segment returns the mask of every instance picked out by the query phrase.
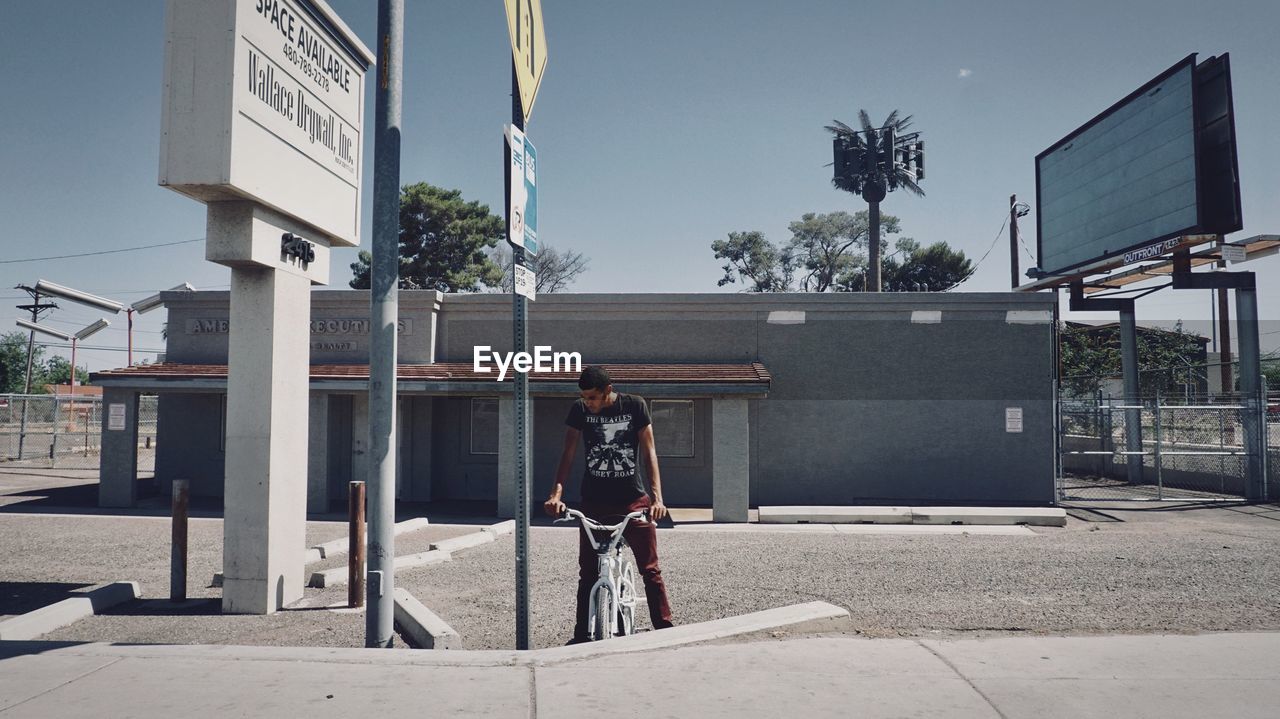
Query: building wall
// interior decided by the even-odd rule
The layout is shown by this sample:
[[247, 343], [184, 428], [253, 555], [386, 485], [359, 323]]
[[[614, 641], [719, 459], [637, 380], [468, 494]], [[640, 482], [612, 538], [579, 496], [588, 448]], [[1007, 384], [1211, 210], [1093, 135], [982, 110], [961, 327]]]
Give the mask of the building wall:
[[223, 493], [225, 466], [225, 453], [223, 447], [223, 394], [159, 394], [155, 472], [156, 483], [162, 494], [171, 494], [172, 480], [185, 479], [190, 480], [190, 495], [200, 497], [220, 497]]
[[[585, 363], [763, 363], [773, 377], [767, 398], [749, 400], [751, 504], [939, 503], [1046, 504], [1053, 502], [1053, 294], [982, 293], [818, 294], [814, 295], [549, 295], [531, 304], [530, 343], [582, 354]], [[400, 464], [411, 476], [400, 495], [415, 498], [495, 499], [498, 456], [471, 454], [468, 397], [414, 397], [406, 434], [409, 454]], [[508, 352], [511, 346], [510, 296], [401, 292], [401, 317], [412, 317], [413, 335], [401, 335], [401, 362], [436, 360], [470, 362], [477, 344]], [[697, 425], [695, 458], [662, 458], [665, 496], [672, 504], [711, 504], [712, 396], [691, 387]], [[538, 397], [534, 404], [533, 498], [545, 497], [553, 479], [570, 398]], [[170, 331], [168, 360], [174, 362], [225, 363], [227, 334]], [[194, 327], [189, 321], [225, 313], [227, 293], [199, 293], [172, 299], [170, 327]], [[367, 317], [368, 293], [353, 291], [314, 292], [316, 319]], [[352, 342], [362, 350], [313, 350], [312, 362], [366, 362], [367, 340], [358, 335], [326, 337], [326, 343]], [[1006, 410], [1022, 411], [1022, 432], [1006, 431]], [[575, 498], [583, 461], [579, 451], [567, 494]], [[162, 404], [163, 428], [176, 415]], [[162, 455], [191, 461], [203, 454]], [[174, 452], [194, 442], [175, 438]], [[435, 326], [434, 337], [418, 328]]]

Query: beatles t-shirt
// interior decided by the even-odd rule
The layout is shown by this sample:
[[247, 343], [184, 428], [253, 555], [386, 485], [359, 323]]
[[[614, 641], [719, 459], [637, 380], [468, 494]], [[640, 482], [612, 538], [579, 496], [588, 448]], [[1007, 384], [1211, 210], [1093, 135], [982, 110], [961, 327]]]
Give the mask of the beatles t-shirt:
[[589, 413], [582, 398], [575, 402], [566, 419], [566, 425], [581, 431], [585, 443], [586, 463], [581, 494], [584, 501], [611, 502], [630, 502], [646, 493], [637, 471], [639, 431], [652, 424], [648, 409], [643, 397], [616, 392], [616, 401], [598, 414]]

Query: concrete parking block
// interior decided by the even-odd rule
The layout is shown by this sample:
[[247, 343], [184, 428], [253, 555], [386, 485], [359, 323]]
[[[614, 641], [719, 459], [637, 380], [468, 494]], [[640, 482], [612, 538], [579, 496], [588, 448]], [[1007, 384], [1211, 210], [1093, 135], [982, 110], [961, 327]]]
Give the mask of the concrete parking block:
[[760, 506], [759, 511], [759, 523], [766, 523], [880, 524], [910, 524], [912, 520], [912, 510], [908, 507], [860, 506]]
[[[307, 564], [317, 561], [349, 553], [349, 536], [339, 538], [311, 547], [308, 551]], [[429, 520], [424, 517], [416, 517], [394, 524], [394, 536], [400, 536], [429, 526]], [[310, 559], [312, 550], [319, 553], [319, 559]]]
[[492, 542], [495, 540], [495, 534], [491, 532], [479, 531], [430, 544], [432, 550], [448, 552], [454, 552]]
[[395, 559], [394, 567], [396, 570], [414, 568], [434, 564], [451, 561], [452, 557], [450, 552], [439, 550], [430, 550], [430, 551], [400, 556]]
[[515, 520], [506, 520], [506, 521], [494, 524], [483, 528], [482, 531], [491, 533], [496, 536], [499, 536], [513, 533], [515, 528]]
[[950, 524], [1003, 525], [1024, 524], [1038, 526], [1066, 526], [1066, 509], [1057, 507], [912, 507], [911, 512], [913, 524]]
[[394, 592], [394, 622], [414, 646], [421, 649], [458, 649], [462, 647], [461, 639], [457, 632], [442, 619], [415, 598], [405, 588], [396, 588]]
[[26, 613], [0, 623], [0, 640], [30, 640], [100, 612], [117, 604], [140, 597], [140, 590], [137, 582], [115, 582], [85, 592], [83, 596], [72, 597]]

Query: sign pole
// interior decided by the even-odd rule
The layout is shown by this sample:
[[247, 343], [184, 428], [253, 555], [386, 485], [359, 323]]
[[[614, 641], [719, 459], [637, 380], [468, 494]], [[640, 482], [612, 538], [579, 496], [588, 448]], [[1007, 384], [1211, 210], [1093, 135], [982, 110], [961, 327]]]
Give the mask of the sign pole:
[[[516, 611], [516, 649], [521, 650], [529, 649], [529, 628], [530, 620], [528, 594], [529, 580], [528, 569], [529, 519], [531, 473], [529, 463], [531, 428], [528, 392], [528, 376], [526, 372], [516, 372], [514, 378], [515, 449], [516, 519], [515, 540]], [[526, 253], [524, 247], [512, 247], [513, 255], [512, 280], [513, 332], [513, 351], [519, 353], [528, 351], [528, 300], [517, 291], [515, 279], [516, 267], [525, 265]], [[522, 132], [525, 127], [524, 116], [515, 63], [513, 59], [511, 88], [512, 104], [512, 124]], [[511, 159], [507, 154], [504, 163], [508, 177], [506, 185], [510, 194], [512, 182], [522, 182], [523, 178], [511, 177]], [[510, 200], [506, 204], [508, 216], [507, 223], [510, 228]], [[509, 145], [504, 144], [507, 153], [511, 151]]]
[[369, 400], [369, 445], [371, 456], [367, 486], [369, 497], [368, 521], [366, 647], [389, 648], [393, 643], [394, 539], [396, 468], [396, 382], [398, 302], [398, 253], [403, 27], [403, 0], [378, 0], [378, 60], [376, 86], [373, 233], [373, 260], [371, 270], [371, 330]]

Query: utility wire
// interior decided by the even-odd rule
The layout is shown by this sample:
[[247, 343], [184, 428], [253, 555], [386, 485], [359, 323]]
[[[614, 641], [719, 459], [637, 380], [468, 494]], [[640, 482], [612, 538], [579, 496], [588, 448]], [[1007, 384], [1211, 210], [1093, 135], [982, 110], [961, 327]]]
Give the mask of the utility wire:
[[993, 239], [993, 241], [984, 254], [975, 264], [970, 272], [951, 286], [940, 291], [944, 292], [950, 291], [972, 277], [985, 259], [987, 258], [1001, 237], [1009, 221], [1008, 215], [1006, 214], [1000, 228]]
[[128, 252], [194, 243], [206, 241], [204, 237], [197, 239], [134, 247], [64, 255], [12, 260], [0, 260], [0, 264], [11, 264], [62, 259], [96, 256]]

